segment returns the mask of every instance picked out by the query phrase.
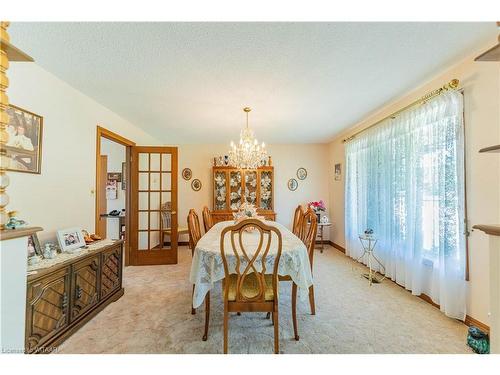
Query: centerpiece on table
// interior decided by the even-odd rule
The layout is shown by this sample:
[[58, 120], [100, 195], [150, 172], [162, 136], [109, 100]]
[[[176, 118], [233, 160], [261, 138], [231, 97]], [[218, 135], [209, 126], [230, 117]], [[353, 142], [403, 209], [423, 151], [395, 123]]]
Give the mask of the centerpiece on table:
[[321, 199], [320, 201], [313, 201], [308, 203], [308, 205], [315, 213], [317, 217], [317, 222], [320, 223], [320, 212], [322, 212], [326, 211], [326, 208], [324, 203]]
[[[249, 219], [256, 219], [260, 220], [264, 222], [265, 218], [262, 216], [258, 215], [256, 207], [252, 204], [246, 202], [242, 204], [241, 204], [238, 210], [233, 215], [235, 223], [236, 224], [237, 224], [244, 220]], [[247, 228], [247, 231], [251, 231], [255, 228]]]

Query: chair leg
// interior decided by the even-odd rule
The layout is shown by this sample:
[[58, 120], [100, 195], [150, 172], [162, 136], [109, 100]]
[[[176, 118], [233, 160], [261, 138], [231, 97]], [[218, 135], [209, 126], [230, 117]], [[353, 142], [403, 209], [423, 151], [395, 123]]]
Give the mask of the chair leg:
[[309, 299], [311, 311], [311, 315], [315, 315], [315, 307], [314, 290], [314, 286], [310, 286], [309, 291]]
[[210, 310], [210, 292], [208, 292], [205, 298], [205, 327], [204, 334], [202, 340], [207, 342], [209, 324]]
[[237, 312], [237, 315], [240, 316], [241, 316], [241, 312]]
[[227, 354], [228, 352], [228, 315], [227, 306], [225, 306], [224, 309], [223, 328], [223, 350], [224, 354]]
[[273, 316], [274, 334], [274, 352], [275, 354], [279, 354], [279, 328], [278, 309], [276, 305], [275, 310], [272, 315]]
[[[191, 314], [194, 315], [196, 313], [196, 309], [195, 309], [192, 304]], [[195, 285], [193, 283], [192, 294], [192, 298], [194, 295]]]
[[270, 319], [271, 313], [269, 312], [267, 312], [266, 317], [266, 319]]
[[292, 304], [291, 302], [292, 308], [292, 317], [294, 333], [294, 337], [296, 341], [299, 341], [299, 339], [297, 321], [296, 307], [297, 303], [297, 285], [294, 283], [292, 283]]

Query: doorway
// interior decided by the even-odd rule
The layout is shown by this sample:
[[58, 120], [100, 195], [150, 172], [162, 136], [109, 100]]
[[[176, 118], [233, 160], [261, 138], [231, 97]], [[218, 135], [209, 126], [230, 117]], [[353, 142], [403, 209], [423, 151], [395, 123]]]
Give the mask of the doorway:
[[95, 233], [103, 238], [124, 239], [124, 266], [130, 265], [130, 220], [131, 186], [130, 171], [132, 148], [136, 143], [97, 125], [96, 148], [96, 179], [95, 202]]

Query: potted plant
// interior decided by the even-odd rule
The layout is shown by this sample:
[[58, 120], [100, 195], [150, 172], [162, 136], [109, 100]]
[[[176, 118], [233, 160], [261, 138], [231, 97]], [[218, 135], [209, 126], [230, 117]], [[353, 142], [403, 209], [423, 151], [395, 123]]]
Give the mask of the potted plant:
[[326, 211], [326, 208], [324, 203], [321, 199], [320, 201], [313, 201], [308, 203], [308, 206], [316, 213], [318, 224], [320, 221], [320, 212], [322, 212]]

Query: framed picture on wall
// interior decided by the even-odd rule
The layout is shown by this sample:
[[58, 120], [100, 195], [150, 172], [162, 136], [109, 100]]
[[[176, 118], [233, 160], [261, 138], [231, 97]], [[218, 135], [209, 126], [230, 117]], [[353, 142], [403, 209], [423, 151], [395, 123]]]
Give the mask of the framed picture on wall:
[[334, 179], [338, 181], [341, 180], [341, 165], [340, 163], [336, 163], [334, 169]]
[[1, 147], [5, 150], [8, 160], [8, 165], [7, 170], [12, 171], [39, 174], [41, 173], [42, 140], [43, 124], [43, 117], [18, 107], [10, 105], [7, 111], [9, 118], [9, 122], [6, 129], [8, 136], [8, 141]]
[[107, 179], [110, 180], [120, 182], [122, 181], [122, 173], [120, 172], [108, 172], [107, 175]]

